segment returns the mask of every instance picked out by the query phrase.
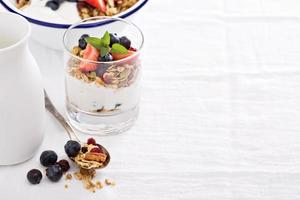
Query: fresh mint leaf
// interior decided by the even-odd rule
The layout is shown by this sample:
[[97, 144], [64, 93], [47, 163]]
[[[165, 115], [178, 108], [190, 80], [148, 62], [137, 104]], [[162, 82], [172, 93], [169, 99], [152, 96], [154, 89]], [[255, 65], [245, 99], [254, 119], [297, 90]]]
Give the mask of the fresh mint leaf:
[[128, 51], [125, 47], [118, 43], [116, 43], [112, 45], [111, 51], [112, 53], [116, 53], [127, 54], [128, 52]]
[[102, 40], [98, 38], [94, 37], [89, 37], [85, 38], [85, 40], [87, 43], [100, 50], [103, 45], [102, 44]]
[[108, 31], [107, 30], [101, 39], [103, 44], [103, 46], [104, 46], [108, 47], [110, 43], [110, 36]]
[[[89, 44], [91, 45], [100, 51], [101, 57], [102, 57], [108, 54], [110, 49], [109, 47], [110, 41], [110, 36], [108, 31], [106, 31], [101, 39], [99, 38], [93, 37], [89, 37], [85, 38], [85, 41]], [[118, 43], [114, 43], [116, 44], [113, 44], [111, 49], [111, 53], [115, 53], [126, 54], [128, 53], [128, 50], [122, 45]]]
[[103, 45], [100, 49], [100, 51], [101, 57], [102, 57], [108, 54], [109, 50], [109, 48], [107, 47], [103, 47]]

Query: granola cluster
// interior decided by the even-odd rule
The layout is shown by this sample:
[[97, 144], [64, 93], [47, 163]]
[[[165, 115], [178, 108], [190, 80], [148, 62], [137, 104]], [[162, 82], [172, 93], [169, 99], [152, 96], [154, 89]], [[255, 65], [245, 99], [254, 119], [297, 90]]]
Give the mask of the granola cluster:
[[[70, 58], [68, 65], [69, 66], [68, 71], [70, 75], [74, 77], [87, 83], [95, 83], [97, 86], [102, 87], [112, 88], [116, 89], [129, 86], [134, 83], [138, 74], [139, 70], [139, 62], [140, 61], [136, 60], [130, 63], [112, 64], [100, 64], [95, 71], [87, 72], [83, 72], [79, 67], [81, 61], [75, 58]], [[74, 47], [72, 53], [77, 56], [81, 57], [84, 51], [85, 50], [79, 50], [79, 47]]]
[[24, 6], [29, 5], [31, 1], [29, 0], [17, 0], [16, 3], [16, 7], [19, 9], [23, 8]]
[[84, 1], [79, 1], [77, 4], [77, 9], [80, 17], [83, 19], [91, 17], [100, 16], [112, 16], [124, 11], [128, 9], [140, 0], [107, 0], [106, 8], [105, 12], [103, 12], [100, 10], [90, 5]]
[[69, 186], [70, 182], [73, 178], [73, 177], [77, 180], [82, 182], [85, 189], [86, 189], [94, 193], [97, 191], [95, 190], [100, 190], [106, 186], [114, 186], [116, 185], [114, 181], [106, 178], [104, 181], [94, 180], [96, 174], [95, 171], [81, 169], [78, 171], [73, 173], [73, 175], [70, 173], [66, 174], [65, 177], [66, 181], [68, 182], [65, 186], [66, 190]]
[[[83, 146], [81, 150], [78, 154], [74, 159], [75, 163], [81, 168], [86, 169], [95, 169], [102, 168], [107, 160], [107, 155], [104, 153], [102, 149], [101, 150], [98, 146], [91, 144], [87, 144]], [[93, 151], [94, 149], [98, 151]]]

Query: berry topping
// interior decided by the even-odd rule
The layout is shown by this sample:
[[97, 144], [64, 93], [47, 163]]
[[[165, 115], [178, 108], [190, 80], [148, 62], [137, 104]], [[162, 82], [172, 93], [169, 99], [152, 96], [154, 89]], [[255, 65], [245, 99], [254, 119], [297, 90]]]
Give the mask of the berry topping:
[[[84, 59], [93, 61], [97, 61], [98, 57], [99, 57], [99, 53], [97, 49], [91, 45], [89, 44], [88, 43], [84, 52], [83, 57]], [[82, 61], [79, 66], [80, 70], [86, 72], [93, 71], [97, 69], [97, 65], [96, 63], [86, 62]]]
[[40, 156], [40, 162], [43, 166], [47, 167], [56, 163], [57, 159], [57, 155], [54, 151], [50, 150], [49, 150], [42, 152], [42, 154]]
[[49, 179], [50, 180], [53, 182], [56, 182], [60, 180], [63, 174], [63, 171], [61, 167], [59, 166], [61, 165], [56, 164], [54, 165], [53, 165], [47, 168], [46, 171], [46, 175]]
[[[125, 36], [118, 38], [116, 34], [109, 33], [107, 30], [101, 38], [93, 37], [89, 37], [84, 40], [88, 43], [86, 49], [83, 54], [83, 58], [86, 59], [94, 61], [98, 60], [99, 61], [103, 62], [107, 62], [115, 60], [119, 60], [127, 57], [133, 54], [136, 50], [137, 49], [132, 48], [131, 45], [131, 41]], [[98, 63], [93, 63], [81, 62], [80, 67], [81, 71], [85, 72], [97, 70], [97, 67], [103, 67], [95, 65]], [[100, 53], [100, 58], [99, 56]]]
[[87, 144], [90, 145], [92, 144], [93, 145], [97, 144], [96, 143], [95, 139], [94, 138], [90, 138], [87, 140]]
[[110, 42], [109, 46], [112, 47], [112, 45], [116, 43], [120, 43], [120, 40], [116, 33], [112, 34], [113, 33], [108, 34], [110, 35]]
[[65, 144], [64, 148], [66, 153], [69, 157], [73, 157], [77, 156], [81, 148], [81, 145], [76, 141], [70, 140]]
[[88, 148], [86, 147], [82, 147], [81, 149], [82, 153], [86, 153], [88, 150]]
[[31, 169], [27, 174], [27, 178], [30, 183], [33, 184], [39, 184], [42, 178], [42, 174], [40, 170], [36, 169]]
[[83, 34], [80, 38], [78, 42], [78, 46], [82, 49], [85, 49], [87, 45], [87, 41], [86, 43], [85, 38], [89, 37], [89, 35], [87, 34]]
[[127, 49], [129, 49], [131, 46], [131, 41], [125, 36], [124, 36], [120, 38], [120, 44], [122, 45]]
[[111, 54], [109, 53], [104, 56], [102, 57], [99, 57], [99, 61], [104, 62], [114, 61], [113, 60], [113, 58]]
[[61, 167], [63, 172], [67, 172], [70, 168], [69, 162], [67, 160], [63, 159], [61, 160], [57, 163], [60, 167]]
[[96, 8], [100, 9], [100, 11], [105, 12], [106, 12], [106, 4], [104, 0], [85, 0], [85, 2]]
[[90, 152], [97, 153], [103, 153], [101, 149], [97, 147], [93, 147], [95, 148], [92, 148]]

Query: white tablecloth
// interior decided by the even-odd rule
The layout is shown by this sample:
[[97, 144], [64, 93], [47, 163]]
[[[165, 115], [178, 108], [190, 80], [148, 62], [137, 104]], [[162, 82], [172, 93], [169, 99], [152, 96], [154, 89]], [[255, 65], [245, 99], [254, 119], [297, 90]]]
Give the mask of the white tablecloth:
[[[141, 27], [144, 32], [146, 39], [143, 57], [144, 77], [140, 116], [135, 126], [128, 132], [118, 136], [98, 138], [110, 151], [112, 158], [110, 166], [99, 173], [97, 179], [112, 178], [118, 183], [114, 188], [106, 188], [93, 194], [83, 189], [80, 182], [72, 181], [68, 190], [64, 189], [65, 180], [54, 185], [45, 179], [39, 186], [32, 186], [27, 183], [25, 176], [28, 169], [39, 166], [39, 155], [42, 150], [53, 149], [57, 151], [60, 157], [64, 157], [63, 146], [67, 138], [63, 129], [48, 113], [46, 127], [46, 136], [43, 144], [35, 157], [26, 163], [11, 167], [0, 167], [0, 199], [51, 200], [55, 199], [74, 200], [104, 199], [133, 200], [173, 199], [184, 200], [203, 200], [221, 199], [240, 200], [249, 199], [292, 200], [300, 199], [300, 23], [300, 0], [187, 0], [183, 1], [159, 0], [151, 0], [137, 17], [135, 23]], [[30, 47], [40, 66], [46, 87], [52, 99], [60, 111], [64, 111], [64, 99], [62, 53], [46, 49], [32, 41]]]

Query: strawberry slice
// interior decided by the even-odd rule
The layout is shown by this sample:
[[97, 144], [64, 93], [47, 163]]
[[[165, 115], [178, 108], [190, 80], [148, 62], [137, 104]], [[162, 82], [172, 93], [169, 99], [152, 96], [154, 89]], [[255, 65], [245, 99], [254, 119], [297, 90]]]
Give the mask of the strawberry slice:
[[106, 12], [106, 2], [105, 4], [104, 0], [99, 0], [100, 9], [102, 12]]
[[85, 2], [98, 9], [100, 9], [100, 11], [105, 12], [106, 12], [106, 4], [104, 0], [85, 0]]
[[128, 50], [128, 53], [127, 54], [115, 53], [111, 53], [113, 57], [114, 60], [120, 60], [124, 58], [128, 57], [135, 53], [134, 51]]
[[[92, 61], [97, 61], [98, 57], [99, 57], [99, 53], [97, 49], [91, 45], [89, 44], [87, 44], [87, 46], [84, 52], [83, 57], [84, 59]], [[82, 61], [80, 64], [79, 69], [84, 72], [93, 71], [97, 69], [97, 64], [95, 63], [88, 62]]]

